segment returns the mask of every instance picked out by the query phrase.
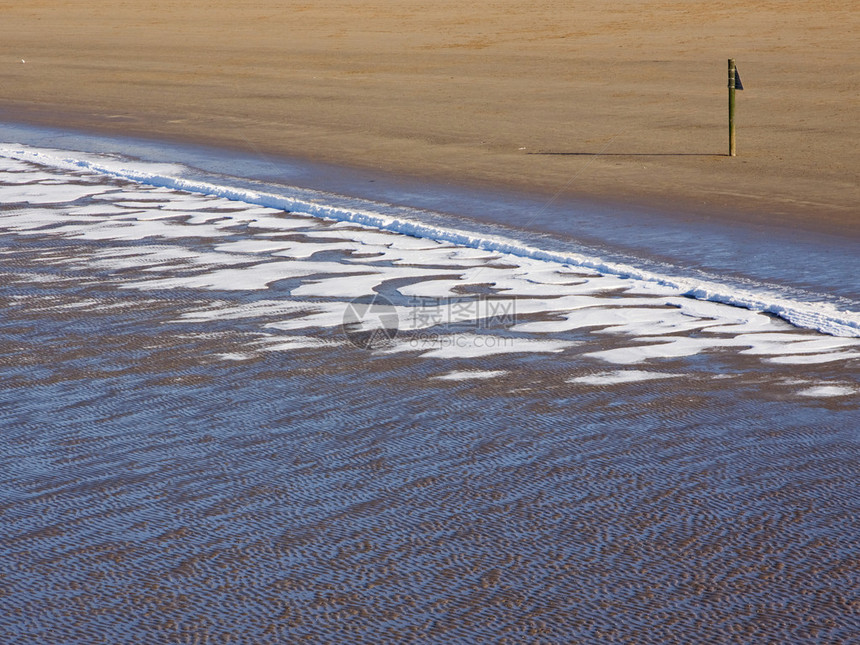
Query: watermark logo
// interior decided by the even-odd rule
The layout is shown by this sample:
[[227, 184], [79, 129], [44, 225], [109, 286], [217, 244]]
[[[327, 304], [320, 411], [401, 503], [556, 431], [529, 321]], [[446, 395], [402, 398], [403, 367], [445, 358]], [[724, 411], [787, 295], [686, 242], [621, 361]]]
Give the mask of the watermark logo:
[[475, 330], [505, 327], [516, 324], [516, 300], [511, 298], [497, 299], [482, 297], [473, 299], [451, 298], [440, 298], [410, 299], [407, 319], [405, 328], [417, 331], [432, 327], [451, 325]]
[[346, 337], [354, 346], [365, 349], [373, 349], [391, 344], [399, 334], [407, 333], [411, 348], [421, 347], [431, 349], [435, 344], [444, 348], [465, 340], [456, 338], [464, 333], [471, 339], [475, 332], [504, 329], [516, 324], [516, 301], [512, 298], [423, 298], [411, 298], [405, 306], [396, 307], [384, 296], [377, 294], [371, 297], [357, 298], [347, 304], [343, 319], [343, 330]]
[[458, 334], [445, 334], [421, 332], [409, 338], [408, 345], [410, 349], [425, 352], [431, 351], [447, 353], [457, 353], [462, 356], [474, 354], [501, 353], [513, 350], [516, 340], [514, 338], [491, 334], [462, 333]]
[[355, 346], [364, 349], [373, 349], [390, 344], [396, 336], [399, 328], [399, 318], [395, 306], [384, 296], [377, 294], [369, 298], [358, 298], [348, 303], [344, 312], [342, 327], [345, 335], [349, 342]]

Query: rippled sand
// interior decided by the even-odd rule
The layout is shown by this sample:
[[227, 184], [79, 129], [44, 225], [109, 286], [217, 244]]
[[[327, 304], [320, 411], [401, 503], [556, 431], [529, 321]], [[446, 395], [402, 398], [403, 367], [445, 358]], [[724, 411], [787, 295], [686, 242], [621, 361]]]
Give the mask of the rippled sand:
[[[858, 380], [856, 340], [824, 336], [754, 312], [686, 299], [624, 279], [171, 191], [7, 162], [0, 215], [0, 404], [2, 492], [0, 504], [0, 642], [274, 642], [850, 642], [858, 631]], [[402, 321], [396, 337], [365, 349], [350, 342], [341, 325], [349, 296], [384, 293]], [[487, 302], [514, 302], [516, 317], [486, 315]]]

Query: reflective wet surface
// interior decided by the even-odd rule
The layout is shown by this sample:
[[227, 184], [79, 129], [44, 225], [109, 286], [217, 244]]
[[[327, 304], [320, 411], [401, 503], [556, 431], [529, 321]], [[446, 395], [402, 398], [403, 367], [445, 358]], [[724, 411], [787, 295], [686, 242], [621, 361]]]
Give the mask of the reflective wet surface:
[[[739, 286], [750, 281], [755, 285], [787, 290], [793, 297], [814, 301], [822, 299], [856, 311], [860, 304], [860, 284], [856, 279], [857, 239], [807, 230], [802, 231], [725, 223], [678, 213], [663, 213], [574, 200], [565, 191], [549, 198], [453, 186], [264, 155], [256, 151], [229, 150], [3, 123], [0, 135], [3, 141], [64, 149], [124, 155], [151, 162], [182, 163], [202, 179], [222, 181], [231, 185], [278, 192], [305, 189], [323, 192], [328, 200], [340, 194], [409, 209], [422, 209], [429, 223], [493, 231], [506, 226], [520, 239], [529, 239], [541, 247], [565, 250], [575, 249], [624, 262], [632, 261], [668, 273], [734, 278]], [[442, 219], [432, 218], [432, 213], [442, 214]], [[575, 195], [576, 180], [570, 184]], [[571, 169], [573, 179], [578, 167]]]
[[[851, 642], [860, 628], [858, 449], [860, 411], [856, 339], [835, 339], [750, 311], [687, 299], [629, 280], [202, 197], [8, 162], [0, 233], [0, 641], [29, 643], [300, 642], [630, 642]], [[351, 342], [342, 325], [351, 298], [383, 294], [399, 319], [397, 334], [365, 349]]]

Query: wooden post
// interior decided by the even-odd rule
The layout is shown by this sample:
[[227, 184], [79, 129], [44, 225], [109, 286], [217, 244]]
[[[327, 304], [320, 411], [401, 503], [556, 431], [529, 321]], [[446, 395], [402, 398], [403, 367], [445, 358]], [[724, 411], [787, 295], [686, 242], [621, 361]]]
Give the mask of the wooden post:
[[735, 120], [735, 101], [736, 87], [735, 83], [736, 75], [736, 67], [734, 59], [728, 59], [728, 84], [729, 138], [729, 156], [736, 156], [736, 143]]

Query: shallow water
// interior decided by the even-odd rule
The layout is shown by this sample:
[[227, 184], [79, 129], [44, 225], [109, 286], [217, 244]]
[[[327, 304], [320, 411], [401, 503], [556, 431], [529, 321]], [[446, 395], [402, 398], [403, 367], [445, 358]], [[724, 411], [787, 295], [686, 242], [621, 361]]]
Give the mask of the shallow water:
[[415, 181], [407, 178], [273, 157], [259, 153], [170, 143], [3, 123], [0, 140], [42, 147], [107, 154], [120, 154], [153, 163], [184, 164], [184, 176], [241, 188], [320, 197], [343, 206], [366, 205], [367, 200], [387, 212], [421, 217], [430, 224], [463, 228], [491, 234], [501, 230], [545, 248], [560, 251], [574, 250], [675, 275], [711, 277], [780, 290], [796, 298], [812, 301], [823, 300], [852, 311], [860, 310], [860, 283], [856, 278], [857, 240], [823, 233], [743, 226], [687, 217], [683, 213], [663, 214], [579, 201], [562, 192], [549, 199]]
[[[858, 630], [858, 341], [801, 330], [767, 314], [682, 297], [669, 288], [574, 267], [410, 237], [77, 172], [6, 160], [0, 183], [0, 408], [2, 483], [0, 502], [0, 642], [315, 642], [850, 642]], [[376, 293], [386, 297], [381, 309], [362, 309], [346, 331], [342, 325], [353, 297], [366, 308]], [[396, 333], [367, 337], [369, 312], [397, 323]]]

